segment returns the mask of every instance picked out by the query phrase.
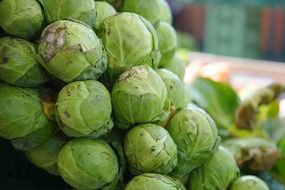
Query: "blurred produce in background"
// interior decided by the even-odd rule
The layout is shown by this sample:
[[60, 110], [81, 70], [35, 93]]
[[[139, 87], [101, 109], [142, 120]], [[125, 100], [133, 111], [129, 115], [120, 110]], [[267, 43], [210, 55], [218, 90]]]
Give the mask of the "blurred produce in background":
[[258, 0], [242, 1], [230, 0], [232, 1], [216, 0], [212, 1], [206, 0], [194, 0], [190, 1], [182, 0], [168, 0], [174, 13], [174, 24], [178, 31], [192, 35], [199, 45], [197, 50], [216, 54], [241, 57], [253, 58], [277, 61], [285, 61], [285, 1], [279, 0], [272, 1], [268, 0]]

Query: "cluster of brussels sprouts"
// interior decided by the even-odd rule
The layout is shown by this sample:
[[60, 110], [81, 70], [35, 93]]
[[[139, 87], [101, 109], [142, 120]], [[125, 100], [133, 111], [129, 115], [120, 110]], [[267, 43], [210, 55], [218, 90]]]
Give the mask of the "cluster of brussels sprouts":
[[185, 65], [176, 54], [177, 44], [176, 32], [171, 25], [172, 19], [170, 8], [165, 0], [134, 0], [114, 1], [73, 0], [1, 0], [0, 5], [0, 25], [1, 29], [0, 52], [0, 137], [10, 140], [15, 149], [25, 152], [27, 158], [34, 164], [52, 174], [61, 176], [66, 183], [79, 190], [111, 189], [142, 190], [183, 190], [185, 185], [192, 190], [219, 190], [229, 188], [233, 190], [245, 189], [252, 190], [264, 190], [268, 189], [262, 181], [252, 176], [239, 178], [239, 168], [233, 155], [220, 145], [220, 138], [214, 121], [205, 111], [190, 103], [190, 95], [183, 81]]

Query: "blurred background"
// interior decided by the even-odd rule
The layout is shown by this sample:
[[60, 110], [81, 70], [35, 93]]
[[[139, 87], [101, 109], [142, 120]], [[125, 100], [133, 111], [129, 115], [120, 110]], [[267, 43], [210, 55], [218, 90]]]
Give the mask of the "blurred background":
[[200, 51], [224, 55], [280, 61], [285, 61], [285, 0], [249, 0], [245, 1], [241, 0], [214, 0], [210, 1], [192, 0], [168, 0], [174, 15], [174, 25], [177, 30], [181, 32], [180, 38], [181, 46]]
[[219, 81], [228, 82], [236, 89], [242, 92], [247, 92], [263, 86], [273, 82], [277, 82], [284, 83], [285, 69], [285, 0], [203, 0], [168, 0], [174, 16], [174, 25], [178, 33], [179, 44], [181, 52], [188, 58], [190, 63], [188, 66], [185, 80], [190, 83], [196, 76], [205, 76]]

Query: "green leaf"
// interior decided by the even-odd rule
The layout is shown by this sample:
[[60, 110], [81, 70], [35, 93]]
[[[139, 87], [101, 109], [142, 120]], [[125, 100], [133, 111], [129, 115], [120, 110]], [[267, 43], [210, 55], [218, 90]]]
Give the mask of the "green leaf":
[[213, 81], [213, 80], [205, 78], [196, 78], [192, 84], [189, 89], [192, 94], [194, 103], [195, 103], [207, 111], [214, 120], [219, 128], [229, 129], [234, 123], [235, 112], [240, 102], [240, 100], [236, 92], [227, 84]]

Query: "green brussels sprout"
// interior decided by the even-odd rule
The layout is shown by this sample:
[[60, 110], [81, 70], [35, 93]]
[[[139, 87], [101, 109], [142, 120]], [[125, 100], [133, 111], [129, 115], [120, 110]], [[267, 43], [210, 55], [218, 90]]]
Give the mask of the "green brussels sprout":
[[0, 105], [1, 109], [0, 120], [0, 137], [12, 140], [18, 138], [23, 137], [43, 127], [47, 124], [47, 119], [44, 114], [42, 109], [41, 100], [38, 91], [33, 89], [16, 87], [4, 84], [0, 84]]
[[257, 177], [255, 176], [243, 176], [234, 181], [230, 188], [230, 190], [270, 190], [266, 183]]
[[42, 127], [30, 133], [23, 137], [17, 138], [12, 140], [11, 142], [14, 148], [18, 150], [25, 151], [32, 149], [41, 144], [49, 138], [53, 133], [56, 127], [57, 127], [55, 122], [51, 122], [47, 120], [46, 119], [46, 124]]
[[162, 60], [160, 63], [161, 67], [166, 69], [174, 73], [182, 80], [184, 80], [185, 72], [186, 68], [186, 64], [184, 63], [182, 59], [175, 54], [171, 59], [167, 60]]
[[41, 8], [39, 4], [36, 0], [4, 0], [0, 1], [0, 25], [4, 31], [11, 35], [17, 36], [22, 38], [31, 39], [35, 38], [40, 30], [41, 30], [44, 20], [44, 16]]
[[215, 123], [209, 115], [201, 109], [193, 105], [189, 105], [188, 107], [183, 109], [176, 113], [170, 121], [166, 128], [170, 134], [176, 144], [178, 148], [178, 162], [177, 166], [174, 171], [174, 175], [185, 175], [190, 172], [194, 169], [210, 159], [216, 151], [220, 141]]
[[133, 66], [146, 64], [154, 68], [157, 67], [160, 60], [160, 53], [158, 47], [158, 40], [156, 31], [153, 27], [147, 20], [140, 16], [132, 13], [119, 13], [117, 14], [106, 18], [100, 26], [98, 33], [102, 40], [108, 56], [108, 67], [107, 72], [108, 73], [104, 74], [106, 83], [113, 83], [118, 77], [121, 73]]
[[177, 48], [177, 38], [175, 29], [169, 24], [166, 22], [160, 22], [156, 24], [155, 28], [157, 32], [158, 40], [159, 44], [159, 48], [161, 55], [161, 60], [167, 60], [171, 59], [174, 55]]
[[277, 146], [272, 142], [259, 138], [246, 138], [242, 139], [231, 139], [224, 142], [223, 145], [226, 148], [233, 154], [237, 162], [240, 167], [248, 168], [254, 171], [260, 171], [269, 170], [276, 164], [280, 157], [280, 155]]
[[109, 145], [105, 142], [101, 140], [78, 139], [74, 139], [66, 144], [64, 146], [60, 151], [58, 157], [58, 170], [65, 182], [76, 188], [84, 190], [91, 190], [100, 189], [104, 186], [112, 182], [118, 173], [118, 162], [117, 157], [115, 153]]
[[99, 27], [104, 20], [105, 19], [110, 16], [112, 16], [116, 14], [116, 10], [108, 3], [107, 2], [95, 1], [96, 13], [96, 17], [95, 24], [93, 24], [93, 29], [98, 31]]
[[176, 182], [171, 178], [167, 176], [159, 174], [151, 173], [147, 173], [137, 176], [135, 176], [127, 185], [125, 189], [126, 190], [182, 190]]
[[114, 85], [111, 93], [112, 97], [113, 112], [116, 120], [120, 123], [128, 125], [128, 124], [132, 125], [138, 123], [143, 123], [147, 122], [154, 121], [159, 117], [163, 110], [167, 95], [167, 90], [162, 80], [159, 76], [153, 69], [146, 65], [137, 66], [130, 69], [121, 74], [120, 77]]
[[49, 80], [49, 78], [45, 71], [41, 66], [37, 60], [37, 54], [34, 45], [26, 40], [7, 37], [3, 37], [5, 38], [0, 38], [0, 79], [10, 84], [23, 87], [34, 87], [43, 84]]
[[48, 23], [51, 23], [56, 21], [70, 18], [75, 19], [82, 21], [91, 26], [94, 22], [96, 18], [96, 16], [95, 5], [94, 0], [39, 0], [44, 10], [46, 19]]
[[110, 95], [108, 91], [101, 83], [97, 81], [90, 81], [78, 81], [70, 83], [63, 88], [59, 93], [58, 98], [56, 104], [56, 118], [59, 125], [64, 133], [69, 136], [75, 137], [90, 136], [94, 137], [98, 137], [106, 133], [113, 127], [113, 123], [111, 119], [111, 114], [112, 110], [111, 99]]
[[235, 161], [235, 160], [229, 151], [221, 146], [218, 149], [218, 150], [210, 160], [191, 172], [189, 178], [190, 182], [189, 189], [194, 190], [219, 190], [226, 189], [238, 176], [239, 178], [239, 169]]
[[63, 146], [65, 142], [61, 137], [57, 136], [52, 136], [49, 138], [44, 142], [38, 146], [25, 152], [25, 154], [28, 159], [32, 163], [36, 166], [43, 169], [47, 170], [50, 173], [54, 175], [60, 175], [58, 174], [57, 165], [58, 155], [60, 150]]
[[167, 131], [163, 128], [157, 125], [151, 124], [143, 124], [133, 127], [127, 134], [124, 143], [124, 148], [127, 160], [130, 165], [139, 173], [152, 172], [164, 174], [170, 173], [174, 168], [177, 164], [177, 147], [173, 140]]
[[178, 109], [186, 107], [187, 105], [191, 100], [190, 94], [188, 92], [186, 86], [179, 78], [179, 77], [170, 71], [165, 69], [158, 69], [157, 72], [160, 76], [164, 83], [167, 89], [168, 95], [168, 100], [169, 100], [171, 105]]
[[136, 13], [142, 16], [148, 20], [153, 24], [155, 24], [160, 21], [164, 21], [170, 23], [172, 22], [172, 14], [169, 6], [166, 0], [125, 0], [124, 3], [122, 10], [126, 12], [131, 12]]
[[97, 79], [107, 68], [107, 59], [106, 54], [100, 41], [92, 29], [83, 23], [75, 21], [61, 20], [53, 23], [46, 27], [42, 33], [38, 50], [41, 57], [43, 59], [41, 63], [44, 68], [53, 76], [65, 82], [69, 82], [81, 80]]

